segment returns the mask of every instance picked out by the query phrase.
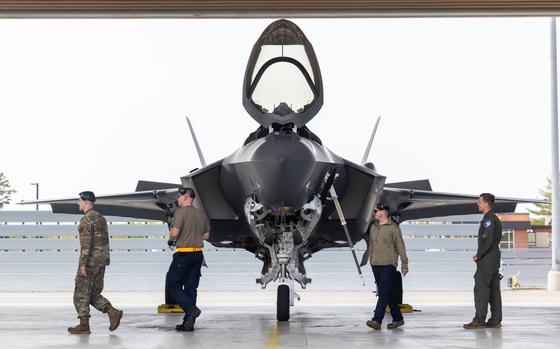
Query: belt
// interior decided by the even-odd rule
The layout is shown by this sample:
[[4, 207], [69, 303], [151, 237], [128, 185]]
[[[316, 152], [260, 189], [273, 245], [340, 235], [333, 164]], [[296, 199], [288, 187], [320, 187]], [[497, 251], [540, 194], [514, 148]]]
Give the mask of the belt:
[[180, 247], [175, 249], [177, 250], [175, 251], [180, 252], [198, 252], [203, 250], [203, 248], [199, 248], [185, 247]]

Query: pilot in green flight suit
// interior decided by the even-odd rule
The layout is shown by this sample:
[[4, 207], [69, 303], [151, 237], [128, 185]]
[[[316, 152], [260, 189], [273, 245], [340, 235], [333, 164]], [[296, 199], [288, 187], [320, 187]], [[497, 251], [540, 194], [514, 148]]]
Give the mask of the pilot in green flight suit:
[[[490, 328], [500, 328], [502, 319], [502, 305], [500, 287], [500, 282], [501, 276], [499, 272], [501, 255], [499, 247], [502, 233], [502, 229], [500, 221], [492, 209], [495, 199], [494, 195], [488, 193], [484, 193], [479, 196], [477, 203], [479, 211], [484, 213], [478, 232], [478, 245], [477, 254], [472, 257], [477, 266], [474, 278], [475, 282], [474, 291], [475, 309], [476, 311], [474, 319], [463, 327], [467, 329]], [[487, 310], [490, 303], [491, 316], [486, 323]]]

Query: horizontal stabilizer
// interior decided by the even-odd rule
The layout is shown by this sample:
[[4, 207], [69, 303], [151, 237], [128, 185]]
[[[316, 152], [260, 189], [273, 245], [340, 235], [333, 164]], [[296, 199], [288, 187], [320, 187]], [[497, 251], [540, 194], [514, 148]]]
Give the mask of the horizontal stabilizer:
[[432, 188], [430, 182], [426, 179], [424, 180], [408, 181], [404, 182], [400, 182], [385, 184], [385, 187], [389, 188], [406, 189], [419, 190], [428, 191], [432, 191]]
[[135, 192], [148, 191], [155, 190], [172, 189], [176, 189], [180, 187], [182, 185], [178, 184], [159, 182], [158, 182], [139, 180], [135, 190]]

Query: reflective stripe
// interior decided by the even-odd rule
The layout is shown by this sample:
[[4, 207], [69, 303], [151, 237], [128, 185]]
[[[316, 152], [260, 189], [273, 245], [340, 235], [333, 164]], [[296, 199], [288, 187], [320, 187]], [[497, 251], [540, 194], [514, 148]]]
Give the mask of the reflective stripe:
[[183, 247], [181, 248], [177, 248], [176, 251], [179, 252], [198, 252], [203, 250], [203, 248], [195, 248], [187, 247]]

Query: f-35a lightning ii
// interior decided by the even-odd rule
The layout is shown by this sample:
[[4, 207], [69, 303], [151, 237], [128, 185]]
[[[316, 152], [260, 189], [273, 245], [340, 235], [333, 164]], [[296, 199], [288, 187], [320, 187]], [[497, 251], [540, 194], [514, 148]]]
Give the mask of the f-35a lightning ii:
[[[384, 176], [378, 173], [372, 163], [366, 163], [376, 126], [361, 164], [354, 163], [335, 154], [322, 144], [321, 139], [305, 126], [321, 109], [323, 102], [323, 86], [320, 68], [313, 47], [298, 26], [287, 20], [278, 20], [269, 25], [255, 43], [247, 64], [243, 84], [242, 103], [249, 115], [261, 126], [249, 135], [243, 145], [229, 156], [206, 166], [190, 122], [191, 131], [203, 166], [181, 178], [181, 185], [194, 188], [197, 196], [193, 204], [205, 212], [211, 223], [210, 243], [218, 247], [247, 249], [263, 262], [261, 274], [257, 281], [263, 288], [272, 281], [278, 282], [277, 319], [287, 322], [294, 297], [294, 281], [304, 288], [311, 282], [304, 267], [305, 261], [318, 251], [329, 248], [350, 247], [363, 238], [372, 218], [372, 210], [379, 201], [392, 207], [392, 216], [399, 221], [429, 217], [477, 213], [475, 202], [478, 196], [433, 192], [427, 180], [387, 184]], [[101, 214], [158, 220], [170, 223], [177, 208], [176, 197], [179, 184], [140, 181], [134, 193], [98, 196], [95, 207]], [[75, 199], [39, 201], [50, 204], [54, 213], [79, 213]], [[497, 198], [494, 210], [498, 212], [514, 212], [517, 202], [529, 202], [533, 200]]]

